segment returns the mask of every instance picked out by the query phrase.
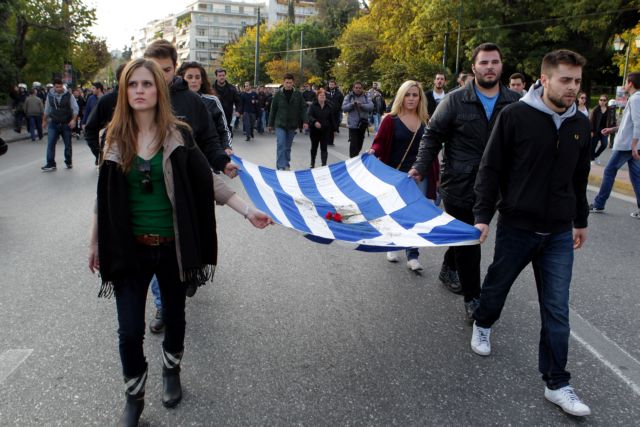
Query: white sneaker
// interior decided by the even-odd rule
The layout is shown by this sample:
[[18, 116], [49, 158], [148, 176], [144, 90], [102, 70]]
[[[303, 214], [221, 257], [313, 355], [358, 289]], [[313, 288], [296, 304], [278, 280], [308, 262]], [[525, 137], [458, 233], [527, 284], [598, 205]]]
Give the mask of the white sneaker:
[[407, 267], [411, 270], [415, 272], [422, 272], [423, 270], [423, 268], [417, 259], [412, 259], [407, 261]]
[[389, 262], [398, 262], [399, 258], [397, 251], [393, 251], [395, 252], [387, 252], [386, 257]]
[[491, 328], [484, 328], [477, 326], [475, 321], [473, 325], [473, 330], [471, 340], [471, 345], [472, 351], [479, 355], [484, 356], [490, 355], [491, 351], [490, 336], [491, 332]]
[[556, 390], [552, 390], [545, 386], [545, 398], [551, 402], [561, 407], [563, 411], [575, 416], [586, 416], [591, 414], [590, 408], [585, 404], [581, 400], [577, 395], [574, 389], [569, 385]]

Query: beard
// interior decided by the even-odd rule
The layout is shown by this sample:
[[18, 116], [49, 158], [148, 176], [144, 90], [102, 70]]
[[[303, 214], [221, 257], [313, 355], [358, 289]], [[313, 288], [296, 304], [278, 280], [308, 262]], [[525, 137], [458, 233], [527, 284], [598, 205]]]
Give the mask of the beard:
[[555, 106], [558, 108], [566, 109], [570, 107], [574, 102], [572, 101], [566, 101], [560, 96], [556, 96], [548, 92], [547, 96], [548, 100]]
[[496, 80], [492, 81], [485, 80], [479, 76], [476, 76], [476, 80], [477, 84], [483, 88], [488, 89], [490, 89], [496, 86], [499, 82], [499, 80], [500, 76], [496, 76]]

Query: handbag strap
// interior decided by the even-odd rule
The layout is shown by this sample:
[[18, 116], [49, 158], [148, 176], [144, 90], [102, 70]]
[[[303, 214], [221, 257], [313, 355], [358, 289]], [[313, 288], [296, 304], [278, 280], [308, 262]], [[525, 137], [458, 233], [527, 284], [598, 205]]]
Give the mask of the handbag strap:
[[408, 153], [411, 148], [417, 134], [421, 126], [421, 124], [414, 133], [409, 145], [406, 150], [400, 162], [396, 168], [398, 171], [404, 161]]

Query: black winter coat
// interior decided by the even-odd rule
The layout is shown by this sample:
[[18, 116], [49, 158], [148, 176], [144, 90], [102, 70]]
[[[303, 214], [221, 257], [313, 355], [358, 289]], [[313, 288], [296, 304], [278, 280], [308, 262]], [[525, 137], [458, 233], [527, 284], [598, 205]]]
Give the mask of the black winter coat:
[[440, 191], [445, 202], [463, 208], [472, 209], [475, 202], [474, 185], [478, 168], [493, 126], [502, 109], [520, 98], [518, 94], [501, 85], [500, 92], [494, 108], [491, 120], [487, 120], [485, 110], [475, 92], [474, 81], [465, 86], [450, 92], [438, 105], [430, 120], [421, 140], [416, 161], [413, 166], [422, 176], [426, 176], [427, 171], [444, 145]]
[[99, 134], [100, 130], [106, 127], [111, 120], [113, 116], [117, 102], [118, 92], [118, 86], [111, 92], [101, 97], [92, 111], [85, 125], [85, 140], [91, 151], [95, 157], [97, 163], [104, 143], [100, 141]]
[[224, 86], [220, 86], [216, 81], [214, 84], [214, 88], [218, 97], [221, 102], [225, 115], [228, 124], [229, 122], [230, 124], [234, 109], [234, 104], [237, 111], [241, 113], [241, 100], [239, 94], [237, 90], [234, 86], [227, 82]]
[[[338, 128], [338, 125], [332, 104], [328, 100], [325, 104], [324, 108], [322, 108], [317, 100], [308, 107], [308, 122], [310, 131], [314, 133], [319, 132], [323, 134], [335, 132]], [[320, 129], [316, 128], [315, 123], [320, 122], [321, 127]]]

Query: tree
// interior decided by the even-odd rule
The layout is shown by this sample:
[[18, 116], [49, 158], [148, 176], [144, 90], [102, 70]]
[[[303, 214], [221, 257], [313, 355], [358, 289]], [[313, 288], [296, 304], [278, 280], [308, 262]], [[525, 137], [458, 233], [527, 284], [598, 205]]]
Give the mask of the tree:
[[80, 42], [74, 46], [71, 58], [72, 63], [76, 72], [78, 72], [78, 82], [82, 85], [93, 80], [99, 70], [106, 66], [111, 61], [111, 55], [108, 50], [105, 40], [99, 40], [92, 37], [87, 40]]
[[377, 32], [371, 24], [369, 14], [352, 20], [336, 42], [337, 46], [341, 52], [333, 68], [333, 73], [335, 77], [344, 87], [351, 86], [353, 82], [357, 81], [370, 82], [379, 78], [379, 74], [374, 71], [371, 66], [379, 57], [380, 47], [379, 48], [380, 40]]

